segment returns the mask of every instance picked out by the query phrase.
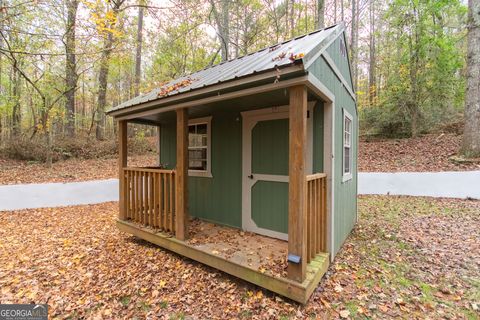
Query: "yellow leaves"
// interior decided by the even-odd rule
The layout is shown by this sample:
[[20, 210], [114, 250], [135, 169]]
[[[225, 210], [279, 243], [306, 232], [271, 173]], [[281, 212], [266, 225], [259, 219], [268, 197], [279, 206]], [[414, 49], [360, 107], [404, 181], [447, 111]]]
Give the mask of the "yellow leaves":
[[165, 280], [161, 280], [159, 283], [159, 287], [162, 288], [164, 288], [166, 286], [167, 282]]
[[109, 23], [115, 24], [117, 22], [117, 18], [116, 14], [112, 10], [108, 10], [106, 14], [105, 15], [105, 19], [109, 21], [111, 22]]
[[96, 2], [83, 0], [84, 4], [90, 9], [90, 21], [96, 25], [97, 31], [101, 34], [106, 34], [110, 33], [117, 37], [121, 36], [122, 34], [116, 27], [118, 20], [118, 13], [111, 9], [104, 9], [104, 4], [100, 0], [94, 1]]
[[72, 241], [71, 239], [64, 239], [63, 242], [63, 246], [66, 248], [71, 247], [73, 242]]
[[218, 255], [219, 253], [220, 252], [216, 250], [212, 250], [212, 254]]

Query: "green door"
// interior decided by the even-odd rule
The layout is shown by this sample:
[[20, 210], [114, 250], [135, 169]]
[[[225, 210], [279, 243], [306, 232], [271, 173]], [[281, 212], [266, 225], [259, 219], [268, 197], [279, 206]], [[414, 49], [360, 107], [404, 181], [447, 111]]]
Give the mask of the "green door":
[[264, 119], [266, 118], [252, 119], [250, 141], [250, 153], [249, 165], [250, 171], [246, 173], [248, 181], [247, 189], [250, 207], [249, 214], [249, 219], [252, 225], [247, 225], [247, 230], [279, 238], [286, 239], [288, 232], [288, 186], [289, 128], [288, 113], [282, 115], [276, 114], [273, 119]]

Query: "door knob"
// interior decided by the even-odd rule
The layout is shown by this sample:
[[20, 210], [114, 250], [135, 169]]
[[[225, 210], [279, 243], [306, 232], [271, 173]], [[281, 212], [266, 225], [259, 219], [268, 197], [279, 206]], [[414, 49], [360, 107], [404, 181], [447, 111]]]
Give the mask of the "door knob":
[[252, 174], [248, 176], [248, 178], [253, 179], [253, 174]]

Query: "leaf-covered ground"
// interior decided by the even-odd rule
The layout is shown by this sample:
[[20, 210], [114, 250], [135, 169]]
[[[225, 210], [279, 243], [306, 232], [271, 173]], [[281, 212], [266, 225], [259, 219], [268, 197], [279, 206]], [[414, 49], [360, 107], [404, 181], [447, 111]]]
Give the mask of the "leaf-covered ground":
[[49, 304], [51, 318], [91, 318], [95, 319], [152, 318], [180, 319], [185, 318], [255, 318], [259, 319], [276, 318], [286, 319], [323, 317], [330, 318], [423, 318], [478, 319], [480, 298], [480, 202], [474, 201], [402, 197], [368, 196], [359, 199], [360, 220], [356, 228], [345, 244], [328, 273], [306, 306], [302, 306], [242, 281], [117, 231], [114, 224], [117, 208], [117, 203], [49, 209], [0, 212], [0, 303], [45, 302]]
[[[434, 171], [453, 171], [480, 170], [480, 160], [469, 163], [455, 162], [449, 159], [458, 153], [462, 137], [452, 134], [432, 134], [413, 139], [402, 139], [375, 141], [369, 142], [361, 141], [359, 148], [359, 171], [368, 172]], [[89, 180], [118, 178], [117, 163], [117, 158], [101, 159], [71, 159], [54, 163], [52, 168], [47, 168], [44, 164], [31, 162], [5, 159], [0, 159], [0, 185], [5, 184], [60, 182], [85, 181]], [[147, 166], [156, 165], [156, 155], [152, 153], [147, 155], [136, 155], [129, 158], [129, 166]]]
[[[52, 168], [49, 168], [42, 163], [4, 159], [0, 159], [0, 184], [42, 183], [49, 182], [66, 182], [96, 180], [114, 178], [118, 178], [118, 162], [117, 158], [88, 159], [70, 159], [53, 163]], [[136, 155], [128, 158], [128, 166], [147, 166], [156, 165], [156, 155], [152, 153], [144, 155]]]
[[359, 171], [364, 172], [413, 172], [436, 171], [457, 171], [480, 170], [480, 158], [476, 161], [468, 163], [452, 161], [451, 157], [456, 157], [460, 149], [462, 136], [451, 134], [429, 134], [417, 138], [401, 139], [394, 139], [374, 141], [360, 141], [359, 150]]

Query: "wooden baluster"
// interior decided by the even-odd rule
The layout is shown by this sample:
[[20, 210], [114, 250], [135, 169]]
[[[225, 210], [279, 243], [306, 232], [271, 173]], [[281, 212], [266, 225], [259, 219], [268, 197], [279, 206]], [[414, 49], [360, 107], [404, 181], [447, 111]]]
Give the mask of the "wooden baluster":
[[143, 184], [144, 172], [142, 171], [140, 171], [140, 181], [139, 179], [140, 187], [140, 223], [143, 224], [144, 224], [145, 221], [143, 220], [144, 218], [145, 203], [144, 202], [144, 193]]
[[137, 195], [136, 176], [136, 172], [132, 170], [131, 173], [132, 192], [132, 220], [135, 221], [136, 221], [136, 217], [137, 211], [136, 207], [137, 207], [136, 195]]
[[165, 174], [163, 174], [163, 196], [164, 214], [164, 230], [168, 232], [167, 228], [168, 224], [167, 223], [167, 218], [168, 202], [167, 175]]
[[327, 191], [326, 185], [327, 181], [327, 178], [323, 178], [320, 182], [321, 191], [322, 195], [322, 200], [320, 210], [322, 219], [321, 227], [320, 225], [322, 232], [322, 238], [320, 243], [322, 253], [327, 251], [327, 236], [326, 232], [327, 228]]
[[148, 182], [149, 186], [149, 224], [152, 228], [154, 225], [153, 226], [154, 219], [154, 208], [153, 201], [154, 203], [153, 182], [153, 172], [149, 172], [149, 178]]
[[309, 192], [310, 200], [308, 201], [310, 205], [309, 228], [312, 235], [310, 238], [310, 259], [313, 259], [315, 256], [315, 224], [315, 192], [315, 180], [313, 180], [309, 182], [310, 186], [310, 187], [308, 191]]
[[152, 185], [153, 201], [153, 212], [152, 210], [153, 215], [152, 220], [152, 225], [155, 229], [157, 226], [157, 222], [158, 216], [157, 218], [158, 211], [157, 207], [158, 203], [157, 198], [157, 172], [153, 173]]
[[312, 247], [312, 251], [313, 257], [315, 257], [317, 253], [317, 244], [318, 234], [319, 230], [316, 223], [318, 215], [317, 206], [318, 193], [317, 192], [318, 189], [316, 187], [317, 179], [313, 181], [312, 182], [312, 203], [313, 211], [312, 220], [313, 232]]
[[149, 203], [148, 180], [148, 172], [145, 172], [144, 175], [144, 181], [143, 179], [144, 185], [144, 224], [147, 225], [148, 225], [148, 219], [149, 207]]
[[170, 200], [169, 204], [170, 204], [169, 208], [170, 218], [170, 229], [173, 233], [175, 231], [174, 224], [174, 202], [173, 198], [174, 194], [173, 177], [173, 174], [171, 173], [169, 174], [170, 184], [170, 191], [169, 189]]
[[315, 227], [315, 254], [319, 253], [320, 251], [320, 238], [322, 233], [322, 229], [320, 227], [320, 209], [319, 202], [321, 197], [320, 188], [318, 188], [320, 179], [316, 179], [314, 182], [315, 190], [315, 219], [314, 223]]

